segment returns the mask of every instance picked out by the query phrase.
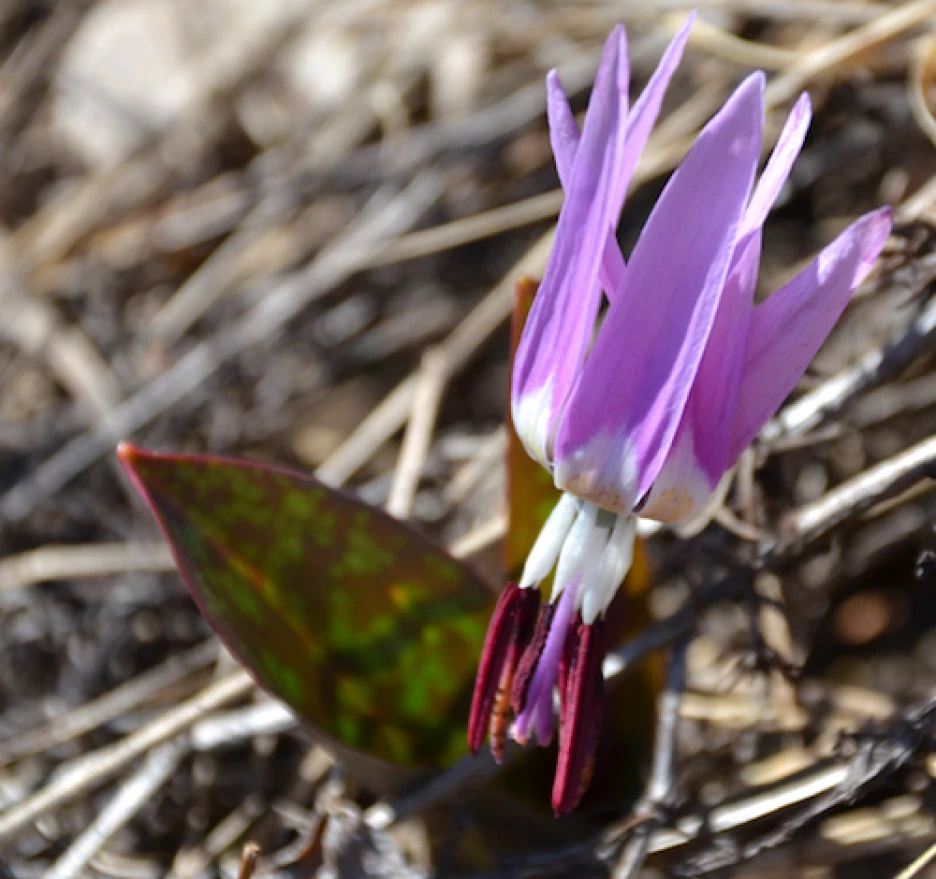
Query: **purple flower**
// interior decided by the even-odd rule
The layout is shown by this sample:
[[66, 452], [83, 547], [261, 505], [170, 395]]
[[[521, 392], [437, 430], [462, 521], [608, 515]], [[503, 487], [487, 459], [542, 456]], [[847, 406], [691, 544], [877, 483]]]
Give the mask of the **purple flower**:
[[[750, 74], [705, 128], [662, 192], [626, 265], [614, 232], [627, 189], [689, 35], [691, 16], [669, 47], [641, 97], [628, 113], [628, 62], [624, 29], [618, 25], [607, 41], [581, 133], [554, 71], [547, 80], [551, 140], [566, 200], [559, 217], [555, 244], [516, 355], [512, 392], [512, 417], [527, 451], [549, 471], [564, 494], [530, 553], [519, 585], [506, 589], [490, 628], [475, 693], [469, 735], [471, 748], [480, 748], [490, 719], [495, 757], [503, 745], [508, 701], [515, 715], [512, 735], [521, 742], [534, 734], [542, 745], [553, 737], [553, 690], [558, 684], [560, 751], [552, 802], [557, 814], [573, 808], [587, 784], [601, 706], [602, 618], [631, 564], [636, 515], [674, 524], [697, 514], [728, 470], [795, 386], [874, 262], [891, 230], [891, 210], [884, 208], [858, 219], [792, 281], [754, 306], [763, 224], [802, 146], [811, 115], [808, 95], [799, 98], [760, 177], [756, 179], [764, 117], [764, 73]], [[541, 608], [537, 586], [555, 569], [553, 599]], [[595, 337], [602, 289], [610, 303]]]

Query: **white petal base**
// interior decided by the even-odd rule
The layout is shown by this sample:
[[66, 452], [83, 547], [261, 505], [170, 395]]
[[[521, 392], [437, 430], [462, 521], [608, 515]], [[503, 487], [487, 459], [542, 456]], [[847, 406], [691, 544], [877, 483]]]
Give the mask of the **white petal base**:
[[601, 555], [593, 575], [585, 580], [578, 596], [583, 623], [591, 625], [599, 616], [603, 616], [630, 568], [633, 560], [636, 531], [636, 516], [622, 516], [617, 518], [611, 535]]
[[639, 511], [641, 517], [652, 519], [668, 524], [682, 523], [696, 516], [703, 508], [718, 484], [718, 479], [713, 482], [699, 463], [693, 446], [691, 433], [687, 430], [680, 430], [663, 468], [655, 481]]
[[636, 501], [639, 482], [636, 460], [632, 447], [625, 437], [602, 432], [592, 438], [587, 444], [555, 462], [555, 480], [558, 487], [590, 502], [603, 509], [622, 515], [630, 515]]
[[553, 383], [550, 379], [542, 388], [514, 398], [512, 406], [512, 417], [515, 429], [529, 455], [548, 471], [552, 471], [551, 451], [552, 437], [559, 413], [552, 411]]

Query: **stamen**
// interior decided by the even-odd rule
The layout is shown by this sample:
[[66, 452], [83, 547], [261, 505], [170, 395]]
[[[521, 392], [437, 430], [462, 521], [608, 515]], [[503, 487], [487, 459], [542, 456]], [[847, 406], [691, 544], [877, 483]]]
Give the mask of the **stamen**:
[[636, 516], [617, 516], [610, 537], [601, 555], [593, 575], [585, 584], [580, 596], [580, 605], [582, 620], [587, 625], [594, 623], [599, 616], [603, 617], [633, 563], [634, 545], [636, 534]]
[[491, 752], [496, 762], [500, 764], [503, 758], [510, 717], [509, 695], [512, 676], [512, 669], [509, 660], [503, 667], [488, 725], [489, 743]]
[[601, 665], [606, 650], [604, 621], [600, 620], [590, 626], [580, 623], [569, 634], [564, 687], [561, 692], [560, 748], [552, 797], [553, 808], [557, 817], [574, 809], [589, 783], [594, 764], [594, 755], [598, 740], [603, 704]]
[[[544, 527], [529, 558], [520, 585], [509, 584], [499, 600], [490, 623], [476, 680], [469, 725], [469, 745], [476, 753], [488, 735], [493, 756], [499, 762], [503, 757], [511, 714], [515, 717], [510, 735], [522, 745], [534, 736], [540, 745], [549, 745], [555, 731], [554, 690], [559, 685], [560, 756], [554, 785], [553, 802], [557, 815], [573, 809], [589, 782], [602, 711], [601, 665], [605, 647], [604, 613], [632, 563], [635, 517], [622, 517], [565, 494]], [[538, 588], [530, 588], [544, 578], [553, 565], [557, 565], [552, 601], [541, 605]]]
[[572, 581], [587, 579], [597, 563], [601, 553], [609, 538], [614, 518], [590, 503], [584, 503], [562, 546], [557, 563], [552, 597], [554, 601]]
[[527, 558], [520, 581], [521, 589], [537, 585], [547, 577], [555, 565], [563, 545], [583, 504], [582, 501], [566, 492], [561, 497], [542, 528]]
[[[473, 754], [478, 752], [490, 727], [492, 734], [492, 750], [498, 760], [503, 752], [503, 732], [497, 719], [501, 707], [497, 691], [503, 690], [505, 699], [510, 690], [512, 673], [529, 639], [540, 601], [538, 589], [520, 589], [515, 583], [509, 583], [501, 594], [490, 621], [478, 669], [470, 712], [468, 742]], [[502, 723], [506, 727], [506, 717]]]
[[559, 722], [560, 730], [565, 729], [569, 721], [569, 710], [570, 704], [567, 697], [570, 675], [572, 671], [580, 642], [578, 621], [576, 620], [569, 628], [564, 644], [558, 672], [559, 712]]
[[553, 694], [564, 644], [572, 621], [578, 583], [573, 583], [558, 601], [544, 606], [536, 632], [525, 653], [515, 681], [512, 701], [517, 715], [512, 734], [515, 740], [523, 745], [534, 732], [540, 745], [546, 746], [552, 740], [554, 707]]
[[[533, 636], [526, 648], [520, 661], [514, 678], [511, 695], [511, 702], [516, 718], [512, 733], [514, 740], [523, 745], [527, 743], [532, 713], [527, 710], [529, 689], [537, 671], [550, 632], [557, 607], [555, 603], [547, 603], [542, 606]], [[540, 733], [546, 734], [546, 728], [541, 729], [541, 724], [534, 723], [539, 741], [543, 743]], [[548, 738], [551, 738], [551, 721]]]

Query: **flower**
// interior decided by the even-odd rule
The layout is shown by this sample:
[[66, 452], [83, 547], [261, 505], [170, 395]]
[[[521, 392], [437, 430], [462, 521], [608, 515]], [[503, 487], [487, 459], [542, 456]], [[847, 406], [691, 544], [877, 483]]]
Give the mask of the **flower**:
[[[492, 617], [477, 679], [469, 727], [469, 744], [477, 752], [490, 728], [493, 754], [501, 756], [510, 708], [515, 716], [511, 733], [521, 743], [533, 736], [546, 745], [553, 736], [553, 691], [559, 689], [559, 755], [552, 802], [557, 815], [574, 807], [588, 783], [601, 710], [604, 615], [631, 564], [637, 515], [673, 524], [693, 517], [708, 500], [720, 480], [795, 386], [880, 252], [892, 226], [889, 207], [867, 214], [850, 226], [791, 281], [757, 306], [754, 302], [763, 225], [802, 146], [811, 115], [808, 95], [799, 98], [760, 177], [755, 181], [762, 143], [765, 77], [761, 71], [748, 76], [703, 130], [661, 193], [626, 264], [614, 232], [628, 186], [688, 37], [691, 16], [668, 48], [643, 93], [628, 113], [628, 61], [624, 29], [618, 25], [606, 43], [581, 133], [555, 72], [547, 76], [550, 137], [566, 199], [558, 220], [555, 243], [517, 351], [512, 384], [512, 418], [527, 452], [551, 472], [563, 495], [535, 543], [518, 584], [507, 586]], [[555, 569], [552, 599], [541, 606], [538, 586]], [[595, 337], [602, 290], [610, 301], [602, 326]]]

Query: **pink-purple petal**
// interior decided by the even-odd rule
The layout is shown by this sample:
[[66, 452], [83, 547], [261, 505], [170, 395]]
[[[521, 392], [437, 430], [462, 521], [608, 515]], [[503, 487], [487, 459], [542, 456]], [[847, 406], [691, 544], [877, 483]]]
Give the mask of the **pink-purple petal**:
[[641, 515], [670, 523], [680, 522], [697, 515], [717, 486], [726, 469], [733, 422], [744, 368], [748, 331], [759, 266], [761, 239], [758, 229], [744, 238], [735, 253], [708, 342], [670, 451], [641, 509]]
[[618, 25], [608, 39], [597, 76], [566, 199], [559, 217], [554, 247], [517, 351], [513, 375], [512, 409], [515, 426], [530, 455], [548, 467], [552, 441], [565, 402], [580, 372], [593, 330], [600, 298], [598, 282], [599, 262], [609, 231], [616, 222], [622, 205], [612, 197], [613, 182], [622, 164], [627, 106], [628, 66], [624, 30]]
[[[695, 16], [694, 11], [688, 17], [664, 53], [659, 64], [641, 94], [628, 118], [624, 160], [611, 195], [611, 199], [623, 201], [639, 160], [659, 113], [664, 95], [683, 54]], [[580, 136], [578, 127], [557, 73], [552, 70], [547, 77], [547, 109], [551, 144], [561, 185], [568, 191]], [[623, 282], [625, 263], [615, 237], [616, 217], [610, 229], [601, 262], [600, 281], [609, 298], [615, 296]]]
[[611, 303], [606, 319], [562, 420], [556, 443], [555, 474], [557, 485], [602, 507], [627, 514], [658, 475], [667, 456], [707, 344], [759, 158], [763, 121], [764, 74], [750, 75], [703, 131], [665, 188], [645, 226], [628, 265], [623, 290]]
[[[561, 185], [566, 191], [570, 187], [575, 158], [581, 135], [567, 98], [556, 71], [551, 71], [547, 76], [547, 111], [551, 144]], [[599, 276], [601, 286], [610, 297], [623, 281], [625, 265], [615, 234], [616, 219], [609, 230], [602, 257]]]
[[656, 69], [636, 102], [628, 119], [627, 130], [626, 156], [618, 185], [622, 187], [621, 198], [623, 198], [631, 181], [640, 157], [650, 135], [659, 113], [662, 101], [676, 68], [680, 62], [695, 18], [695, 12], [691, 12], [665, 51]]
[[754, 309], [751, 320], [744, 372], [733, 426], [727, 466], [731, 465], [756, 436], [794, 388], [847, 305], [854, 290], [867, 275], [889, 236], [892, 223], [892, 209], [883, 208], [863, 216], [824, 249], [814, 261], [791, 281]]
[[779, 136], [774, 149], [756, 185], [742, 223], [741, 235], [743, 236], [762, 226], [791, 173], [792, 167], [802, 148], [811, 119], [811, 106], [808, 94], [803, 93], [794, 106]]
[[789, 175], [803, 144], [811, 117], [809, 97], [804, 93], [794, 106], [778, 138], [777, 143], [757, 183], [745, 212], [726, 283], [707, 345], [669, 454], [642, 505], [642, 515], [672, 524], [697, 516], [727, 469], [735, 414], [746, 357], [747, 339], [760, 260], [761, 228]]
[[581, 136], [580, 131], [567, 97], [556, 70], [551, 70], [547, 75], [547, 114], [550, 142], [561, 186], [566, 190], [570, 187], [574, 162]]
[[[692, 12], [666, 49], [658, 65], [634, 106], [627, 123], [627, 153], [621, 176], [616, 183], [625, 193], [659, 113], [663, 98], [684, 51], [696, 15]], [[547, 114], [549, 122], [550, 138], [560, 181], [564, 189], [568, 189], [580, 136], [579, 130], [557, 73], [554, 69], [547, 76]]]

